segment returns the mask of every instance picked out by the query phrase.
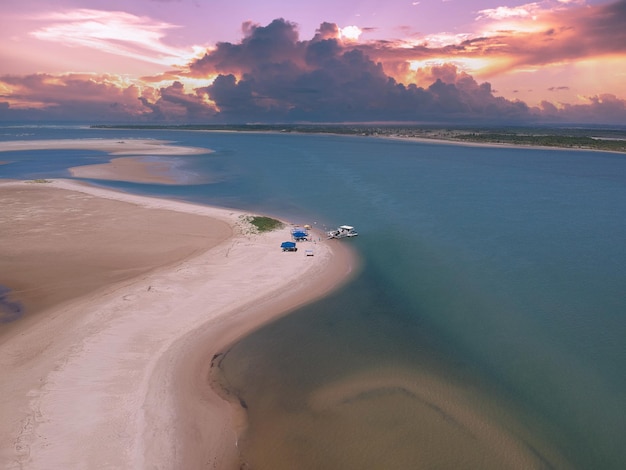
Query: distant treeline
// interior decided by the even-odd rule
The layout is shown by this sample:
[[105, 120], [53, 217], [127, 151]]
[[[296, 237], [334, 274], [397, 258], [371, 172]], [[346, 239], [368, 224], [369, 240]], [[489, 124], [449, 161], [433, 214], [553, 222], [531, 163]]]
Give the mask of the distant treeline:
[[552, 128], [548, 127], [534, 128], [486, 128], [419, 126], [390, 125], [304, 124], [249, 124], [175, 125], [142, 125], [93, 125], [92, 128], [111, 129], [178, 130], [218, 131], [261, 132], [316, 133], [405, 138], [422, 138], [464, 142], [535, 146], [626, 152], [626, 130], [595, 128]]
[[495, 143], [536, 146], [600, 150], [620, 152], [626, 152], [626, 136], [621, 141], [615, 138], [609, 139], [598, 137], [581, 136], [559, 135], [531, 135], [511, 133], [495, 133], [486, 132], [482, 133], [461, 134], [456, 137], [458, 140], [481, 143]]

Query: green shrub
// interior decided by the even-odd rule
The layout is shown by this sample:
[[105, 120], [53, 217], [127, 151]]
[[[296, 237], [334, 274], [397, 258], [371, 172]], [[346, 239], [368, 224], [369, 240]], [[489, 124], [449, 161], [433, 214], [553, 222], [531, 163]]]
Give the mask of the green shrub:
[[259, 232], [265, 232], [272, 231], [278, 229], [283, 228], [284, 224], [278, 220], [269, 217], [261, 216], [249, 216], [249, 221], [252, 225], [256, 227]]

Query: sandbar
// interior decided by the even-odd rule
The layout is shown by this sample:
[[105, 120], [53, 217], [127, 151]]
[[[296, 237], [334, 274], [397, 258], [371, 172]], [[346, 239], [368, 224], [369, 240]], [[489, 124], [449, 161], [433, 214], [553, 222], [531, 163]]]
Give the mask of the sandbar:
[[[208, 374], [212, 359], [235, 341], [265, 323], [323, 295], [345, 282], [357, 268], [356, 258], [344, 242], [317, 238], [306, 247], [314, 249], [314, 256], [306, 256], [304, 249], [291, 253], [280, 250], [280, 243], [290, 238], [290, 227], [262, 234], [255, 233], [239, 211], [121, 193], [65, 180], [44, 182], [7, 182], [0, 184], [4, 226], [10, 229], [3, 237], [1, 258], [13, 264], [2, 266], [0, 283], [12, 289], [12, 301], [24, 303], [24, 317], [0, 326], [6, 330], [0, 337], [0, 416], [0, 460], [5, 468], [238, 468], [236, 441], [240, 415], [211, 389]], [[21, 261], [27, 261], [18, 273]]]
[[116, 156], [131, 155], [189, 155], [210, 153], [210, 150], [203, 148], [173, 145], [170, 141], [151, 139], [129, 139], [125, 140], [113, 139], [87, 138], [89, 139], [61, 139], [39, 140], [20, 140], [0, 142], [0, 152], [55, 149], [78, 150], [100, 150]]
[[65, 139], [43, 140], [13, 141], [0, 142], [0, 152], [59, 149], [64, 150], [93, 150], [105, 152], [112, 157], [110, 161], [106, 163], [76, 166], [68, 169], [69, 173], [76, 178], [83, 178], [148, 183], [167, 184], [198, 183], [197, 176], [177, 169], [173, 156], [183, 156], [209, 154], [212, 150], [203, 148], [175, 145], [169, 141], [146, 139], [125, 139], [127, 140], [90, 138], [91, 139]]

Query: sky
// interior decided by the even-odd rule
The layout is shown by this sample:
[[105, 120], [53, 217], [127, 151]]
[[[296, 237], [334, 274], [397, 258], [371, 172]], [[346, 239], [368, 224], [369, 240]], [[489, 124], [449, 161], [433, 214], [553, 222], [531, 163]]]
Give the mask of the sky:
[[506, 0], [315, 0], [0, 0], [0, 121], [71, 121], [93, 123], [208, 123], [369, 122], [559, 124], [626, 125], [626, 0], [539, 0], [534, 2]]

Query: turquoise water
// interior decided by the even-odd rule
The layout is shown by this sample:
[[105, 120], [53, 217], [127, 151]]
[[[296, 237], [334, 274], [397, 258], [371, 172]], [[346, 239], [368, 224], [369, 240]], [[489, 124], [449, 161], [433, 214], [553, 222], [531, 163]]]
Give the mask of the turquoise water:
[[[142, 131], [99, 131], [82, 128], [25, 128], [1, 128], [1, 140], [94, 137], [121, 138], [143, 137], [164, 139], [215, 150], [212, 154], [181, 158], [181, 170], [207, 175], [212, 183], [174, 186], [106, 182], [107, 187], [261, 212], [319, 226], [355, 225], [362, 235], [350, 242], [364, 259], [362, 273], [343, 290], [256, 332], [236, 345], [223, 360], [225, 378], [249, 406], [250, 431], [240, 442], [253, 468], [286, 468], [296, 459], [300, 468], [418, 468], [421, 461], [431, 468], [487, 468], [526, 467], [512, 450], [506, 457], [496, 456], [502, 442], [470, 425], [482, 419], [505, 436], [514, 436], [543, 466], [611, 469], [626, 468], [626, 373], [626, 156], [598, 152], [470, 147], [343, 136]], [[39, 178], [66, 176], [66, 167], [103, 161], [98, 152], [41, 152], [0, 153], [0, 178]], [[487, 457], [474, 455], [466, 444], [471, 434]], [[426, 382], [444, 398], [426, 398], [419, 386]], [[436, 416], [462, 424], [458, 435]], [[419, 409], [416, 397], [429, 406]], [[465, 403], [461, 412], [451, 403]]]

